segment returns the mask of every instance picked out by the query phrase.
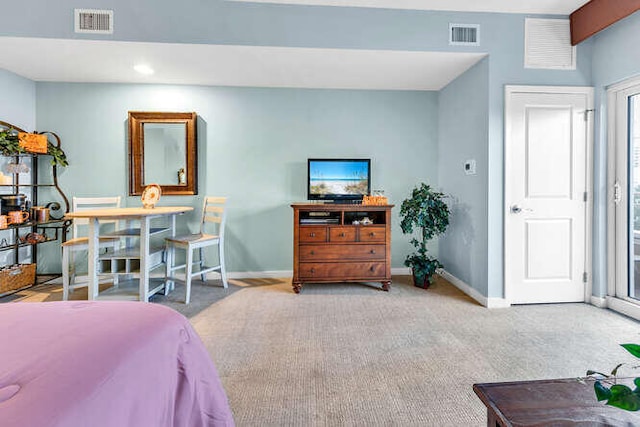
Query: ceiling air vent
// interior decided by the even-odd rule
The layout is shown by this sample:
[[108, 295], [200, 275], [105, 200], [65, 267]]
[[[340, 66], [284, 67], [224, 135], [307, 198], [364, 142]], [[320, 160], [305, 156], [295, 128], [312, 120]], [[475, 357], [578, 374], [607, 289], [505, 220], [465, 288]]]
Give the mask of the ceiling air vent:
[[452, 45], [478, 46], [480, 43], [479, 38], [480, 26], [475, 24], [449, 24], [449, 44]]
[[75, 33], [113, 34], [113, 10], [75, 9]]
[[564, 70], [572, 70], [576, 69], [576, 47], [571, 45], [570, 38], [570, 21], [567, 19], [541, 19], [527, 18], [525, 21], [525, 53], [524, 64], [525, 68], [553, 69]]

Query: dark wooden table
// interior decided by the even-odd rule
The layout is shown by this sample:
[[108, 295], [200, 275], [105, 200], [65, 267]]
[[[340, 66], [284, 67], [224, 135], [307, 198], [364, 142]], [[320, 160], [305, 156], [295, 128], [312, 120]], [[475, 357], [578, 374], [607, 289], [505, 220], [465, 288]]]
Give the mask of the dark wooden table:
[[593, 387], [593, 380], [588, 380], [584, 384], [575, 379], [562, 379], [495, 383], [473, 384], [473, 390], [487, 407], [487, 426], [493, 426], [596, 426], [640, 426], [640, 413], [625, 411], [621, 409], [608, 406], [596, 399]]

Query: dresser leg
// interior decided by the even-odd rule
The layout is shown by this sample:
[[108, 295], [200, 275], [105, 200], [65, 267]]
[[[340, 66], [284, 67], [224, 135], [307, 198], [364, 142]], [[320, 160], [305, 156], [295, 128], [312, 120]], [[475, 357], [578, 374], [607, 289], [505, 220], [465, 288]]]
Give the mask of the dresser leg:
[[302, 286], [302, 283], [300, 282], [293, 282], [292, 284], [294, 292], [297, 294], [299, 294], [301, 290]]
[[391, 281], [385, 281], [380, 283], [382, 283], [382, 290], [386, 291], [390, 291], [389, 290], [391, 284]]

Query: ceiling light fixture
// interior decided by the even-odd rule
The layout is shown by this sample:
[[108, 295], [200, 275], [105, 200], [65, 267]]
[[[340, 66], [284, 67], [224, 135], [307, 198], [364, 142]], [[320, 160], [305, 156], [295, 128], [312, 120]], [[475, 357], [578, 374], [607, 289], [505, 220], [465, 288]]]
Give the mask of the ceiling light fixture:
[[140, 64], [135, 66], [134, 65], [134, 70], [141, 74], [146, 75], [150, 75], [154, 73], [154, 70], [150, 67], [147, 65]]

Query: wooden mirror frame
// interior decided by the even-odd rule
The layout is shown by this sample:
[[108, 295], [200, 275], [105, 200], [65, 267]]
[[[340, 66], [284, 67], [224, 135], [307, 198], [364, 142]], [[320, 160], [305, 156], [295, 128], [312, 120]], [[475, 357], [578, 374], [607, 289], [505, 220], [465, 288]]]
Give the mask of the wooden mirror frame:
[[184, 123], [186, 127], [185, 149], [186, 155], [186, 185], [165, 185], [159, 182], [163, 195], [197, 195], [197, 161], [196, 112], [183, 113], [179, 112], [136, 112], [130, 111], [128, 115], [129, 135], [129, 195], [141, 195], [146, 185], [153, 183], [144, 183], [144, 125], [148, 123], [159, 124], [166, 123], [177, 124]]

